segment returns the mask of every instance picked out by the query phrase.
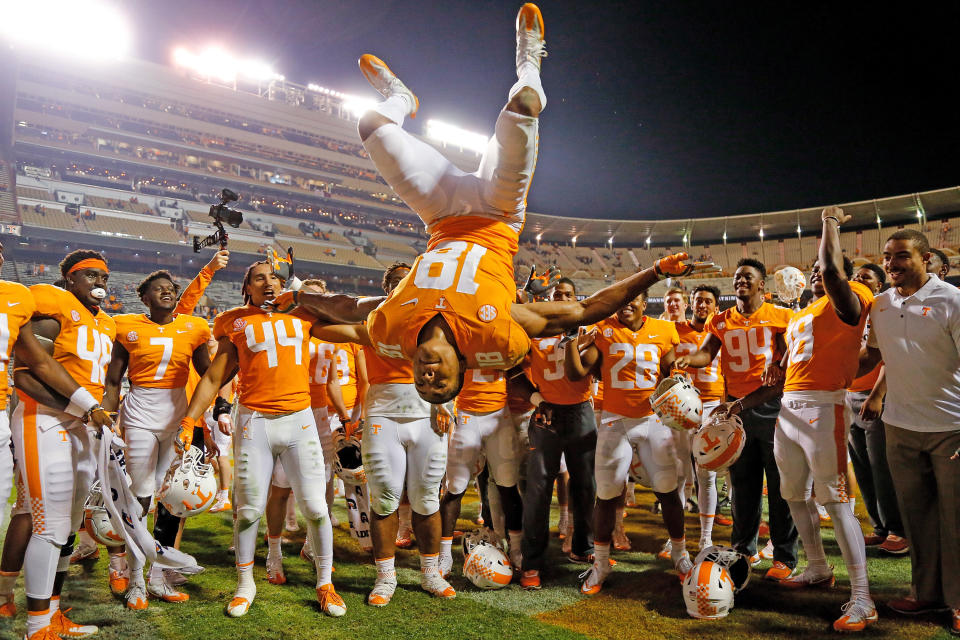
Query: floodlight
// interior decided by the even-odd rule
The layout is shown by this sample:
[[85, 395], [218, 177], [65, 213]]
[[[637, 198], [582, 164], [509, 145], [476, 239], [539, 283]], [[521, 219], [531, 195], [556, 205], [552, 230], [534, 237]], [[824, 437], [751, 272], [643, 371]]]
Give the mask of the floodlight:
[[488, 142], [488, 136], [471, 132], [451, 124], [436, 120], [427, 120], [425, 132], [427, 137], [442, 143], [451, 145], [481, 153], [486, 149]]
[[377, 103], [377, 101], [369, 99], [346, 95], [343, 95], [343, 108], [358, 118], [373, 108]]
[[120, 59], [128, 54], [132, 38], [130, 28], [126, 20], [116, 9], [116, 5], [98, 0], [37, 0], [33, 2], [8, 1], [1, 3], [3, 18], [0, 22], [0, 37], [24, 49], [38, 49], [86, 61]]
[[194, 53], [182, 47], [175, 49], [173, 53], [173, 61], [176, 66], [183, 67], [209, 79], [214, 79], [223, 82], [235, 82], [239, 76], [258, 82], [285, 79], [282, 75], [276, 73], [269, 65], [262, 61], [250, 59], [240, 60], [218, 46], [211, 46], [198, 53]]

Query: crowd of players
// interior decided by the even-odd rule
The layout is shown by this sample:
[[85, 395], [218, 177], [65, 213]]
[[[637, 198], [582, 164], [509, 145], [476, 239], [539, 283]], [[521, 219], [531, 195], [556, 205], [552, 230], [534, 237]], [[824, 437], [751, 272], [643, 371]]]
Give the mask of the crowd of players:
[[[663, 552], [675, 565], [691, 615], [720, 617], [715, 589], [736, 588], [727, 572], [736, 561], [757, 564], [764, 487], [768, 497], [772, 566], [763, 577], [788, 589], [814, 588], [835, 583], [820, 539], [818, 502], [829, 513], [850, 579], [851, 596], [833, 628], [858, 632], [879, 619], [868, 586], [865, 544], [910, 539], [913, 591], [887, 606], [904, 613], [952, 610], [952, 631], [960, 634], [960, 508], [960, 429], [960, 292], [927, 271], [932, 255], [923, 234], [896, 231], [884, 247], [884, 270], [864, 266], [855, 274], [839, 248], [839, 227], [850, 219], [837, 207], [824, 210], [819, 259], [811, 274], [812, 302], [797, 312], [765, 301], [768, 277], [763, 263], [744, 258], [734, 273], [735, 306], [720, 312], [718, 290], [698, 285], [690, 294], [692, 317], [668, 303], [669, 320], [644, 316], [647, 288], [663, 279], [687, 277], [713, 268], [678, 253], [580, 300], [574, 282], [548, 271], [517, 293], [512, 266], [537, 153], [539, 116], [547, 101], [539, 78], [545, 31], [539, 8], [527, 3], [517, 16], [517, 76], [478, 171], [466, 174], [400, 126], [420, 106], [415, 95], [374, 55], [361, 57], [360, 71], [386, 99], [359, 120], [360, 139], [380, 173], [428, 227], [431, 243], [412, 265], [394, 264], [383, 275], [384, 298], [328, 293], [322, 280], [294, 284], [293, 263], [276, 258], [252, 264], [243, 278], [243, 305], [219, 314], [211, 327], [189, 313], [227, 254], [221, 251], [183, 292], [164, 270], [147, 275], [137, 290], [149, 313], [110, 317], [100, 308], [110, 273], [98, 251], [75, 250], [60, 263], [61, 281], [30, 288], [0, 281], [4, 374], [13, 354], [17, 409], [0, 417], [0, 439], [12, 438], [13, 457], [0, 456], [0, 492], [6, 496], [15, 472], [18, 499], [0, 558], [0, 615], [15, 615], [13, 586], [23, 568], [28, 640], [83, 637], [98, 629], [72, 622], [58, 603], [70, 558], [98, 552], [87, 531], [74, 551], [74, 540], [93, 481], [103, 473], [94, 457], [97, 430], [112, 426], [123, 440], [131, 490], [145, 519], [169, 469], [199, 449], [218, 464], [221, 480], [215, 510], [232, 509], [238, 585], [225, 613], [244, 616], [257, 597], [253, 566], [261, 516], [267, 513], [267, 577], [274, 585], [285, 582], [279, 541], [291, 494], [307, 526], [303, 553], [316, 567], [318, 603], [326, 615], [341, 617], [347, 608], [332, 584], [333, 541], [330, 509], [334, 467], [347, 485], [352, 530], [377, 567], [369, 605], [388, 606], [396, 587], [395, 548], [417, 542], [423, 589], [439, 598], [454, 598], [452, 534], [469, 480], [482, 471], [495, 532], [484, 537], [505, 548], [522, 588], [538, 589], [544, 572], [553, 485], [566, 467], [565, 553], [589, 566], [580, 578], [582, 594], [597, 594], [613, 570], [610, 547], [629, 548], [620, 519], [634, 477], [657, 496], [668, 539]], [[732, 507], [731, 562], [713, 544], [717, 507], [717, 475], [690, 462], [696, 429], [673, 430], [651, 404], [660, 383], [678, 370], [696, 389], [705, 427], [722, 423], [742, 439], [728, 465]], [[158, 556], [145, 576], [142, 555], [111, 547], [109, 583], [131, 609], [144, 609], [150, 597], [174, 603], [188, 598], [175, 587], [202, 568], [188, 562], [173, 568]], [[847, 468], [848, 434], [873, 525], [876, 533], [866, 541], [853, 512]], [[153, 533], [158, 549], [174, 548], [183, 523], [174, 505], [158, 504]], [[690, 559], [683, 506], [695, 486], [700, 515], [699, 550], [714, 560]], [[856, 429], [846, 403], [861, 402]], [[808, 564], [798, 573], [798, 537]]]

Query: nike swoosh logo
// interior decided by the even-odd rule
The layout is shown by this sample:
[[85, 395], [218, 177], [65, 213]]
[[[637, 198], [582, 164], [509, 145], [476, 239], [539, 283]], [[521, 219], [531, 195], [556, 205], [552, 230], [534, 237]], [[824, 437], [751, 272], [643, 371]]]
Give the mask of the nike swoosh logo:
[[654, 338], [658, 337], [659, 334], [652, 334], [647, 336], [649, 337], [647, 338]]
[[302, 425], [302, 430], [307, 430], [309, 427], [309, 425], [304, 425], [303, 427]]
[[189, 332], [186, 330], [177, 330], [176, 333], [179, 334]]
[[813, 424], [820, 418], [816, 418], [808, 420], [808, 423], [812, 425]]
[[418, 302], [418, 298], [413, 298], [409, 300], [400, 304], [399, 306], [404, 306]]
[[766, 324], [770, 322], [769, 320], [760, 320], [759, 323], [762, 324]]
[[20, 304], [19, 300], [18, 302], [7, 302], [8, 307], [11, 307], [16, 306]]

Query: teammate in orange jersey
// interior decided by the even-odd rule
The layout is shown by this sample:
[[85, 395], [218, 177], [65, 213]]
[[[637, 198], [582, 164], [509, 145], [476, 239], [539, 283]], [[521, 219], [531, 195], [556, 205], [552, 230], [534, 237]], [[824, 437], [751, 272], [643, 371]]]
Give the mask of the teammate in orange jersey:
[[235, 535], [238, 588], [227, 608], [227, 614], [235, 618], [246, 614], [256, 594], [252, 568], [260, 518], [265, 506], [275, 460], [281, 461], [306, 519], [318, 574], [317, 594], [322, 610], [330, 616], [342, 616], [347, 609], [331, 583], [332, 553], [332, 533], [325, 497], [324, 457], [314, 417], [310, 407], [309, 378], [309, 344], [312, 319], [299, 312], [288, 314], [264, 310], [264, 304], [281, 293], [282, 281], [266, 260], [252, 264], [242, 281], [245, 305], [220, 314], [215, 320], [213, 333], [218, 340], [218, 352], [195, 390], [178, 436], [185, 448], [191, 445], [194, 427], [221, 387], [239, 370], [239, 402], [234, 429], [235, 489]]
[[451, 550], [454, 529], [460, 514], [461, 502], [472, 475], [476, 473], [481, 457], [485, 460], [491, 480], [496, 486], [504, 516], [506, 532], [509, 540], [509, 558], [515, 568], [519, 569], [521, 558], [522, 524], [522, 501], [517, 487], [518, 475], [518, 438], [506, 404], [507, 398], [506, 379], [503, 371], [472, 369], [467, 372], [463, 388], [456, 399], [457, 422], [448, 446], [446, 473], [446, 491], [441, 501], [442, 527], [440, 570], [446, 576], [451, 572], [453, 562]]
[[614, 317], [601, 321], [586, 334], [573, 341], [566, 351], [565, 369], [572, 382], [592, 375], [602, 378], [604, 387], [604, 409], [598, 429], [595, 463], [597, 501], [594, 518], [594, 565], [582, 575], [581, 592], [591, 595], [597, 593], [611, 570], [609, 559], [610, 543], [617, 513], [623, 509], [623, 493], [635, 449], [650, 477], [653, 491], [661, 503], [663, 521], [673, 542], [672, 561], [683, 578], [693, 567], [685, 547], [683, 508], [678, 489], [678, 466], [675, 447], [670, 428], [661, 423], [652, 410], [650, 399], [660, 379], [669, 374], [675, 358], [674, 347], [680, 342], [674, 323], [645, 316], [646, 298], [645, 292], [622, 307]]
[[765, 576], [773, 581], [791, 577], [797, 563], [797, 533], [787, 505], [780, 494], [780, 478], [773, 452], [773, 443], [782, 387], [762, 385], [764, 370], [778, 361], [785, 351], [783, 336], [792, 315], [792, 311], [764, 302], [766, 269], [762, 262], [746, 258], [738, 262], [733, 281], [737, 305], [715, 315], [707, 321], [706, 328], [710, 333], [697, 352], [679, 357], [676, 366], [700, 368], [711, 366], [717, 354], [721, 353], [721, 370], [727, 386], [726, 401], [713, 411], [726, 415], [740, 415], [746, 432], [746, 443], [738, 461], [731, 466], [733, 525], [731, 539], [733, 548], [757, 561], [757, 536], [760, 525], [764, 480], [766, 474], [771, 540], [774, 547], [774, 563]]
[[[860, 631], [877, 620], [877, 613], [869, 592], [864, 541], [862, 531], [850, 505], [846, 479], [848, 423], [845, 408], [845, 391], [857, 373], [861, 341], [873, 298], [872, 292], [861, 284], [849, 281], [853, 274], [853, 266], [840, 249], [839, 226], [850, 219], [839, 207], [828, 207], [822, 211], [822, 238], [810, 281], [814, 300], [791, 320], [787, 333], [786, 370], [782, 406], [774, 439], [774, 451], [781, 478], [780, 491], [789, 506], [809, 563], [803, 572], [780, 582], [786, 587], [799, 588], [832, 585], [835, 581], [832, 568], [828, 565], [820, 534], [820, 521], [815, 502], [825, 506], [830, 515], [851, 583], [851, 599], [843, 608], [843, 614], [833, 625], [836, 631]], [[811, 486], [816, 495], [816, 502], [811, 496]]]
[[[211, 360], [207, 346], [210, 330], [205, 320], [188, 314], [195, 302], [190, 296], [178, 303], [179, 286], [169, 272], [162, 270], [150, 274], [137, 286], [137, 293], [148, 310], [148, 314], [125, 314], [116, 316], [117, 334], [107, 375], [104, 405], [109, 410], [120, 408], [120, 424], [126, 445], [125, 456], [132, 483], [131, 489], [145, 509], [139, 517], [144, 518], [176, 454], [174, 443], [180, 419], [186, 410], [188, 399], [186, 389], [191, 363], [199, 375], [204, 374]], [[145, 583], [142, 566], [131, 565], [128, 572], [132, 582], [127, 590], [125, 557], [111, 550], [110, 581], [115, 593], [126, 593], [127, 608], [140, 610], [147, 607], [147, 594], [168, 602], [185, 602], [190, 596], [176, 590], [165, 577], [161, 567], [155, 565], [150, 569], [149, 581]], [[180, 522], [159, 503], [155, 520], [154, 535], [160, 543], [170, 545], [175, 541]], [[125, 374], [129, 378], [130, 388], [120, 405], [120, 385]]]
[[[30, 291], [21, 284], [0, 280], [0, 337], [0, 415], [0, 495], [6, 496], [10, 494], [14, 465], [14, 461], [10, 451], [11, 435], [10, 422], [6, 409], [10, 356], [14, 352], [18, 368], [27, 368], [35, 378], [69, 400], [62, 406], [69, 407], [74, 417], [80, 417], [90, 411], [94, 427], [112, 423], [104, 411], [91, 411], [97, 407], [97, 400], [90, 392], [76, 382], [58, 361], [53, 358], [35, 336], [31, 320], [36, 310], [36, 303]], [[16, 566], [11, 566], [9, 571], [0, 570], [0, 617], [13, 617], [16, 612], [13, 596], [13, 588], [22, 564], [22, 555], [28, 541], [24, 535], [19, 553], [3, 556], [6, 561], [16, 555]], [[29, 536], [30, 514], [26, 513], [20, 517], [26, 521]], [[14, 418], [22, 421], [24, 411], [15, 411]], [[0, 242], [0, 265], [3, 264], [3, 246]], [[0, 513], [0, 527], [5, 512], [4, 508]]]
[[[74, 532], [80, 525], [83, 509], [96, 469], [91, 430], [77, 417], [76, 401], [51, 392], [29, 370], [16, 370], [15, 381], [21, 400], [13, 419], [14, 452], [23, 478], [24, 498], [22, 503], [31, 515], [32, 530], [24, 558], [28, 616], [27, 638], [44, 638], [55, 632], [70, 637], [81, 637], [98, 631], [94, 625], [76, 625], [59, 610], [59, 597], [68, 566]], [[53, 356], [86, 390], [98, 402], [102, 399], [106, 366], [110, 359], [116, 324], [98, 306], [106, 293], [108, 270], [105, 259], [96, 251], [79, 250], [68, 254], [60, 264], [60, 271], [66, 282], [66, 290], [45, 283], [30, 287], [36, 306], [34, 313], [35, 329], [53, 340]], [[17, 540], [7, 540], [5, 544], [17, 545]]]
[[[694, 353], [700, 348], [709, 335], [705, 323], [719, 308], [719, 288], [707, 285], [698, 285], [692, 292], [692, 316], [690, 320], [677, 322], [676, 327], [680, 340], [676, 350], [678, 356]], [[700, 550], [712, 545], [712, 531], [716, 515], [717, 499], [716, 473], [697, 468], [699, 517], [701, 525], [699, 546]], [[703, 415], [708, 416], [724, 399], [724, 381], [720, 371], [720, 353], [709, 366], [691, 372], [693, 383], [699, 392], [703, 407]], [[681, 482], [693, 483], [686, 472], [691, 464], [691, 449], [694, 432], [686, 433], [675, 431], [674, 436], [681, 468]]]

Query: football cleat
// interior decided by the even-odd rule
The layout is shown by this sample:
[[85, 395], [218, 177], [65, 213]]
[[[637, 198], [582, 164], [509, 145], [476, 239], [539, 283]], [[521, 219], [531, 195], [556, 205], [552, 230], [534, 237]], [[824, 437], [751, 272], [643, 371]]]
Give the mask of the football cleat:
[[182, 573], [173, 569], [163, 569], [162, 574], [165, 581], [170, 585], [176, 587], [185, 584], [189, 579]]
[[12, 618], [16, 616], [17, 610], [13, 593], [7, 594], [0, 594], [0, 618]]
[[438, 566], [440, 573], [443, 578], [449, 577], [452, 572], [453, 562], [452, 555], [447, 555], [441, 554], [438, 562]]
[[762, 560], [759, 554], [756, 554], [749, 557], [748, 560], [751, 567], [757, 567], [762, 561]]
[[657, 557], [661, 559], [671, 559], [672, 547], [672, 542], [669, 538], [664, 544], [661, 550], [658, 552]]
[[566, 537], [562, 540], [561, 547], [562, 553], [566, 554], [571, 557], [572, 553], [572, 535]]
[[829, 514], [824, 506], [816, 502], [816, 507], [818, 512], [819, 520], [822, 522], [830, 522], [831, 518]]
[[781, 586], [792, 589], [817, 588], [831, 588], [835, 585], [836, 579], [831, 567], [826, 574], [819, 574], [811, 571], [809, 565], [804, 571], [788, 578], [780, 581]]
[[89, 560], [93, 561], [98, 560], [100, 554], [98, 545], [86, 545], [80, 542], [76, 547], [70, 557], [70, 564], [75, 564], [80, 562]]
[[883, 552], [892, 555], [904, 555], [909, 553], [909, 543], [906, 538], [893, 534], [889, 534], [884, 542], [878, 546], [878, 549]]
[[538, 7], [531, 3], [526, 3], [519, 10], [516, 21], [516, 38], [517, 42], [516, 55], [516, 63], [518, 74], [521, 67], [525, 62], [530, 62], [539, 70], [541, 66], [541, 58], [548, 56], [545, 47], [545, 30], [542, 15]]
[[177, 591], [161, 577], [160, 579], [148, 581], [147, 587], [147, 591], [149, 595], [166, 602], [173, 603], [180, 603], [188, 601], [190, 597], [189, 594]]
[[388, 576], [382, 576], [378, 574], [375, 584], [367, 599], [369, 605], [377, 607], [384, 607], [390, 602], [397, 586], [397, 580], [395, 572]]
[[332, 617], [340, 617], [346, 614], [346, 607], [344, 601], [335, 591], [332, 583], [328, 583], [317, 588], [317, 598], [323, 612]]
[[312, 549], [310, 545], [309, 540], [306, 540], [301, 548], [300, 555], [301, 559], [309, 563], [314, 563], [314, 555]]
[[282, 556], [272, 556], [268, 554], [266, 562], [267, 577], [266, 578], [269, 583], [276, 585], [282, 585], [286, 583], [286, 580], [282, 563]]
[[768, 541], [762, 550], [758, 554], [761, 559], [773, 559], [774, 555], [774, 548], [772, 540], [768, 540]]
[[111, 591], [114, 595], [121, 595], [126, 592], [130, 584], [129, 573], [129, 569], [128, 569], [125, 576], [124, 572], [111, 570], [109, 572], [109, 584]]
[[28, 636], [24, 635], [24, 640], [61, 640], [62, 637], [54, 631], [52, 625], [48, 625]]
[[772, 566], [765, 574], [764, 579], [779, 582], [791, 577], [794, 573], [794, 569], [779, 561], [774, 561]]
[[539, 570], [527, 570], [522, 573], [520, 581], [521, 587], [525, 590], [541, 590], [541, 584]]
[[83, 638], [97, 633], [99, 629], [94, 625], [80, 625], [75, 623], [68, 618], [65, 614], [71, 610], [69, 608], [65, 611], [59, 609], [52, 614], [50, 626], [57, 635], [62, 638]]
[[392, 72], [385, 62], [371, 54], [363, 54], [358, 62], [362, 74], [365, 78], [385, 99], [395, 95], [403, 95], [407, 100], [410, 107], [410, 116], [415, 119], [419, 106], [419, 101], [415, 94]]
[[608, 563], [606, 567], [602, 567], [595, 561], [591, 567], [579, 576], [581, 583], [580, 589], [582, 594], [589, 595], [594, 595], [600, 592], [603, 583], [612, 570]]
[[232, 505], [227, 493], [223, 494], [219, 494], [210, 509], [210, 513], [215, 513], [232, 510]]
[[398, 531], [395, 542], [395, 547], [402, 549], [410, 549], [413, 545], [413, 529], [408, 527], [403, 527]]
[[863, 601], [859, 600], [851, 600], [842, 606], [843, 615], [833, 623], [834, 630], [842, 632], [854, 632], [863, 630], [867, 626], [878, 621], [878, 615], [874, 603], [870, 600]]
[[421, 576], [420, 580], [421, 588], [436, 597], [446, 599], [452, 599], [456, 597], [456, 592], [452, 586], [437, 572], [431, 572], [427, 573], [421, 572]]
[[683, 582], [693, 569], [694, 565], [687, 551], [684, 551], [682, 556], [679, 558], [675, 564], [675, 568], [678, 573], [679, 579]]
[[698, 551], [702, 551], [710, 546], [714, 546], [711, 538], [707, 538], [701, 537], [698, 543]]
[[285, 519], [285, 523], [284, 527], [286, 531], [291, 532], [297, 532], [300, 528], [296, 515], [295, 514], [291, 516], [289, 514]]
[[235, 596], [227, 606], [226, 613], [231, 617], [242, 617], [248, 612], [251, 604], [251, 601], [244, 597]]
[[631, 548], [631, 544], [630, 540], [625, 533], [622, 523], [616, 525], [612, 537], [612, 543], [615, 550], [622, 551], [629, 551]]
[[732, 526], [733, 522], [732, 519], [720, 514], [717, 514], [714, 519], [714, 524], [721, 526]]
[[130, 586], [125, 596], [126, 603], [126, 607], [133, 610], [145, 610], [148, 606], [148, 602], [147, 598], [146, 587], [143, 582], [133, 582]]

